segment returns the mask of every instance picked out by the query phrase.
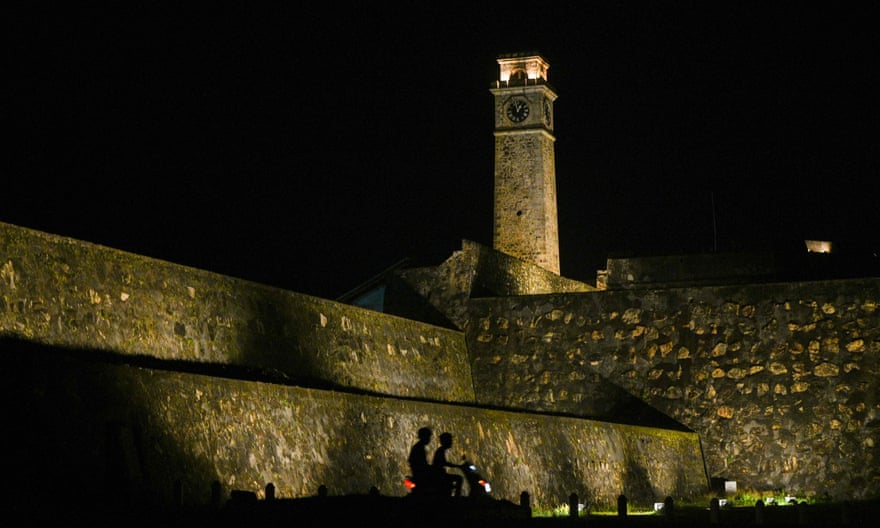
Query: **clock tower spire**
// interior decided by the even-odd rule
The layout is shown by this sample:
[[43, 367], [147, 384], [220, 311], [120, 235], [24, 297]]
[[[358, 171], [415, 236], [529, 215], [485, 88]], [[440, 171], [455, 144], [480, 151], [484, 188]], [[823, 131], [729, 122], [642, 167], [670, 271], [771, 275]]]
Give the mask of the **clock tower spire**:
[[490, 89], [494, 97], [495, 120], [494, 193], [494, 224], [493, 245], [495, 249], [560, 274], [555, 165], [553, 105], [557, 95], [547, 82], [548, 63], [537, 53], [504, 54], [497, 59], [500, 69], [499, 77]]

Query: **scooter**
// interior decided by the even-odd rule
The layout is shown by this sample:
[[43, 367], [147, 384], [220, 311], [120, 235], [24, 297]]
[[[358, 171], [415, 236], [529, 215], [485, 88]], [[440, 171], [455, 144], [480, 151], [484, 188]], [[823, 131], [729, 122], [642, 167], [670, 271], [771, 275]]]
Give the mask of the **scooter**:
[[[462, 463], [458, 467], [463, 475], [468, 488], [466, 492], [463, 486], [462, 492], [464, 497], [476, 497], [487, 496], [491, 491], [491, 484], [482, 475], [479, 471], [476, 465], [465, 457], [462, 457]], [[416, 496], [450, 497], [451, 490], [444, 487], [433, 479], [427, 479], [427, 482], [418, 482], [412, 476], [408, 475], [404, 478], [404, 485], [409, 490], [411, 495]]]
[[491, 493], [491, 484], [481, 474], [475, 464], [463, 456], [463, 461], [460, 467], [468, 487], [467, 497], [473, 497], [486, 496]]

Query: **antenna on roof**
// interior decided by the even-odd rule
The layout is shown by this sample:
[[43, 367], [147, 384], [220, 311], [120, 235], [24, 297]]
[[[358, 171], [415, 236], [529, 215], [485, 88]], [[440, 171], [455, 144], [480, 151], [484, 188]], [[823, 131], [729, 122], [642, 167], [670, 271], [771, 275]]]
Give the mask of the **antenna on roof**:
[[710, 191], [710, 195], [712, 211], [713, 240], [713, 252], [717, 252], [717, 234], [716, 215], [715, 208], [714, 191]]

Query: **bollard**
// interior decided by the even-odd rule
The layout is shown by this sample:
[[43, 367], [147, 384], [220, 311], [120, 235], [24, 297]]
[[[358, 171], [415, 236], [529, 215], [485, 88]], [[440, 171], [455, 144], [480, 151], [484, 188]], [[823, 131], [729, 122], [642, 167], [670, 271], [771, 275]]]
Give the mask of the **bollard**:
[[576, 493], [572, 493], [569, 497], [569, 516], [573, 518], [577, 518], [579, 513], [578, 508], [578, 496]]
[[663, 513], [666, 518], [671, 521], [674, 519], [674, 501], [671, 496], [667, 496], [664, 501]]
[[627, 516], [627, 506], [628, 500], [625, 495], [621, 494], [618, 498], [617, 503], [617, 509], [618, 517], [622, 518]]
[[175, 479], [173, 483], [173, 504], [176, 509], [181, 509], [183, 505], [182, 494], [182, 483], [179, 479]]
[[211, 489], [211, 504], [214, 509], [218, 509], [222, 506], [221, 489], [221, 485], [219, 481], [216, 480], [212, 482]]
[[843, 502], [841, 505], [841, 526], [849, 526], [850, 522], [849, 513], [849, 507], [847, 502]]
[[523, 491], [520, 495], [520, 506], [525, 509], [529, 509], [530, 511], [530, 495], [527, 491]]
[[265, 488], [265, 497], [267, 501], [269, 501], [274, 500], [275, 496], [275, 488], [274, 484], [270, 483], [268, 483]]
[[323, 484], [319, 486], [318, 491], [318, 497], [327, 497], [328, 491], [327, 487]]
[[807, 506], [806, 502], [801, 501], [797, 506], [798, 512], [798, 525], [803, 526], [808, 525], [807, 512]]
[[715, 525], [719, 524], [719, 517], [720, 503], [718, 498], [712, 498], [710, 502], [710, 524]]
[[755, 524], [759, 526], [764, 524], [764, 502], [760, 499], [755, 502]]

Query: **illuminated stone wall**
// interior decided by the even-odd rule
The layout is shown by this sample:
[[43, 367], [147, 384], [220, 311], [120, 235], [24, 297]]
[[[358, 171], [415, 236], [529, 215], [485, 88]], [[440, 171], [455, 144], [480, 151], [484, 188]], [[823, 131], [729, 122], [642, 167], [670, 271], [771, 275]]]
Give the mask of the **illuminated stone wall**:
[[183, 507], [202, 507], [211, 503], [211, 482], [221, 482], [224, 502], [231, 490], [250, 490], [263, 497], [266, 484], [273, 483], [277, 498], [314, 496], [322, 483], [331, 495], [364, 494], [375, 485], [384, 496], [406, 495], [402, 480], [407, 471], [406, 457], [418, 427], [432, 426], [437, 434], [450, 430], [456, 437], [451, 453], [470, 456], [492, 483], [494, 497], [518, 503], [522, 491], [530, 492], [533, 507], [546, 509], [566, 504], [570, 493], [577, 493], [583, 503], [613, 508], [618, 495], [625, 491], [634, 506], [647, 507], [666, 496], [699, 498], [708, 485], [696, 434], [529, 413], [502, 411], [305, 388], [142, 366], [137, 360], [123, 363], [83, 351], [80, 355], [31, 343], [0, 340], [4, 361], [0, 379], [5, 394], [0, 404], [7, 422], [16, 426], [5, 434], [11, 454], [5, 463], [6, 501], [15, 509], [66, 507], [70, 501], [90, 504], [171, 506], [175, 481], [180, 480]]
[[880, 438], [880, 279], [853, 279], [835, 281], [658, 290], [622, 291], [472, 300], [470, 306], [473, 317], [468, 338], [480, 403], [587, 415], [592, 410], [590, 381], [596, 373], [697, 432], [702, 439], [710, 475], [738, 481], [740, 488], [828, 494], [840, 498], [875, 497], [880, 486]]
[[259, 492], [271, 481], [279, 498], [313, 495], [322, 483], [334, 494], [366, 492], [372, 484], [388, 495], [401, 495], [406, 453], [420, 425], [455, 432], [461, 452], [472, 454], [492, 479], [497, 497], [517, 502], [522, 491], [531, 493], [534, 507], [558, 506], [573, 492], [589, 503], [612, 506], [620, 493], [626, 493], [634, 505], [646, 506], [667, 496], [698, 497], [708, 485], [697, 434], [541, 414], [493, 410], [472, 405], [476, 397], [463, 333], [206, 272], [79, 241], [0, 223], [0, 383], [5, 391], [0, 403], [10, 425], [7, 438], [17, 442], [7, 482], [12, 483], [12, 505], [62, 504], [68, 500], [124, 502], [128, 496], [168, 504], [175, 479], [182, 481], [184, 500], [190, 505], [210, 502], [210, 482], [218, 479], [226, 490], [241, 489]]
[[644, 507], [669, 495], [692, 498], [706, 491], [707, 481], [697, 434], [546, 415], [492, 410], [472, 405], [475, 395], [463, 333], [152, 259], [72, 239], [0, 224], [0, 384], [5, 389], [1, 407], [11, 424], [21, 425], [7, 435], [18, 443], [8, 481], [14, 483], [14, 503], [77, 500], [123, 502], [129, 497], [168, 504], [174, 480], [181, 480], [186, 503], [203, 504], [210, 500], [210, 483], [218, 479], [226, 489], [262, 490], [271, 481], [280, 497], [312, 496], [323, 483], [334, 493], [365, 493], [373, 484], [389, 495], [404, 495], [405, 454], [422, 424], [456, 433], [460, 451], [475, 456], [493, 481], [497, 497], [517, 502], [522, 491], [531, 493], [535, 507], [561, 505], [573, 491], [588, 502], [612, 506], [620, 492]]
[[[463, 240], [461, 249], [437, 266], [405, 269], [397, 272], [399, 279], [452, 321], [457, 327], [462, 329], [469, 325], [468, 303], [471, 297], [498, 297], [552, 293], [598, 291], [594, 286], [560, 276], [537, 265], [486, 247], [473, 241]], [[413, 307], [408, 305], [398, 306], [393, 297], [385, 308], [399, 314], [415, 314]]]
[[463, 402], [474, 401], [464, 336], [459, 332], [295, 293], [67, 238], [0, 223], [0, 335], [20, 336], [42, 343], [73, 349], [99, 349], [130, 356], [145, 355], [165, 360], [238, 366], [263, 370], [265, 374], [303, 384], [319, 383], [321, 387], [335, 386], [391, 395]]
[[[263, 436], [259, 423], [289, 410], [235, 404], [246, 399], [271, 401], [295, 385], [336, 391], [307, 391], [355, 410], [343, 422], [373, 421], [371, 409], [399, 405], [398, 397], [524, 409], [548, 414], [521, 416], [535, 427], [536, 441], [559, 448], [544, 435], [570, 435], [559, 413], [633, 423], [633, 407], [618, 405], [631, 395], [695, 431], [701, 439], [711, 475], [737, 480], [741, 487], [822, 493], [848, 498], [863, 497], [880, 488], [877, 456], [880, 361], [880, 282], [876, 279], [639, 291], [633, 290], [537, 295], [513, 268], [465, 255], [456, 255], [434, 279], [452, 285], [435, 298], [438, 307], [458, 303], [465, 333], [285, 291], [65, 238], [0, 223], [0, 333], [7, 389], [20, 378], [12, 363], [23, 360], [8, 340], [20, 340], [61, 353], [59, 365], [25, 367], [41, 391], [24, 396], [13, 390], [10, 411], [34, 409], [27, 401], [59, 402], [60, 425], [43, 424], [38, 410], [24, 413], [25, 429], [47, 427], [45, 450], [69, 436], [105, 434], [109, 422], [124, 424], [110, 436], [133, 437], [127, 444], [140, 445], [136, 436], [158, 434], [121, 393], [102, 394], [102, 381], [82, 381], [98, 375], [76, 361], [107, 361], [106, 355], [139, 367], [113, 367], [120, 381], [150, 368], [147, 378], [185, 380], [175, 392], [151, 392], [142, 399], [172, 414], [178, 405], [223, 409]], [[565, 450], [511, 477], [500, 464], [490, 471], [536, 494], [556, 495], [535, 475], [584, 470], [607, 473], [608, 482], [588, 484], [582, 493], [603, 500], [623, 492], [646, 498], [663, 484], [654, 477], [675, 466], [688, 490], [705, 476], [664, 446], [656, 455], [645, 448], [611, 456], [603, 449], [570, 458]], [[215, 432], [191, 431], [192, 449], [215, 453], [199, 459], [198, 477], [214, 472], [230, 483], [256, 484], [259, 479], [241, 478], [251, 461], [241, 458], [255, 438], [224, 438], [221, 431], [234, 426], [221, 420], [207, 423]], [[466, 421], [489, 412], [476, 406], [449, 407], [433, 405], [404, 429], [435, 414], [457, 417], [449, 426], [467, 430]], [[631, 438], [610, 442], [620, 448], [667, 435], [681, 439], [674, 431], [575, 421], [591, 428], [623, 428]], [[111, 395], [120, 415], [63, 419], [95, 405], [94, 394]], [[517, 445], [529, 443], [522, 437], [504, 447], [484, 447], [494, 457], [525, 456]], [[466, 298], [503, 288], [526, 288], [528, 295], [505, 298]], [[465, 435], [483, 439], [489, 422], [472, 423]], [[590, 441], [577, 433], [569, 438], [572, 445]], [[690, 450], [699, 442], [694, 435], [685, 441]], [[312, 453], [308, 459], [326, 465], [327, 460]], [[230, 440], [242, 449], [223, 452]], [[77, 430], [80, 420], [93, 430]], [[394, 397], [373, 399], [355, 394]]]

